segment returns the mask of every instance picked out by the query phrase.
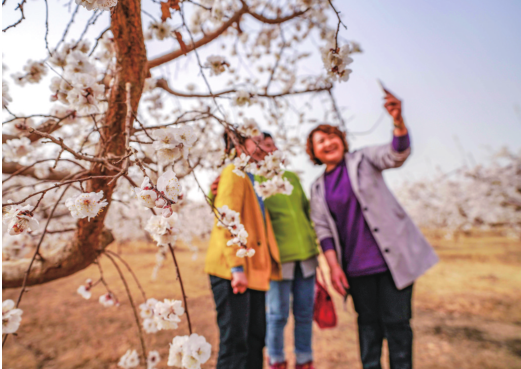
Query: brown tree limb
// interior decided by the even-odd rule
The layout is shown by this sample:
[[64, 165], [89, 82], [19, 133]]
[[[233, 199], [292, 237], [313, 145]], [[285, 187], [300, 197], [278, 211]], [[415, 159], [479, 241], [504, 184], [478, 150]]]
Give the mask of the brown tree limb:
[[[33, 165], [29, 166], [23, 166], [15, 162], [8, 162], [2, 161], [2, 174], [11, 174], [13, 175], [6, 179], [2, 183], [6, 182], [10, 179], [16, 176], [21, 175], [32, 177], [36, 179], [43, 180], [54, 180], [59, 181], [69, 176], [71, 172], [67, 171], [57, 171], [50, 169], [49, 175], [43, 178], [36, 176], [36, 169]], [[38, 162], [43, 162], [55, 159], [45, 159]]]
[[270, 18], [268, 18], [260, 14], [259, 14], [252, 12], [248, 12], [251, 16], [260, 21], [267, 24], [280, 24], [288, 21], [298, 17], [306, 13], [310, 8], [308, 8], [302, 11], [298, 11], [294, 13], [284, 17]]
[[[191, 44], [187, 45], [187, 49], [186, 54], [200, 47], [209, 43], [215, 39], [219, 36], [225, 31], [233, 24], [239, 21], [243, 14], [247, 11], [247, 7], [245, 5], [239, 10], [229, 19], [213, 32], [207, 34], [200, 39]], [[155, 58], [149, 61], [148, 62], [148, 68], [151, 69], [171, 61], [185, 54], [181, 49], [177, 49], [171, 52]]]
[[[80, 227], [77, 228], [75, 238], [70, 242], [47, 253], [44, 260], [35, 261], [31, 267], [30, 274], [27, 279], [26, 286], [37, 285], [68, 276], [84, 269], [94, 262], [100, 252], [108, 246], [114, 239], [112, 234], [109, 230], [104, 229], [95, 237], [85, 235], [82, 240]], [[19, 259], [21, 260], [4, 261], [2, 264], [2, 288], [16, 288], [22, 286], [25, 273], [31, 263], [31, 259]], [[93, 244], [85, 245], [85, 242], [92, 242]], [[80, 220], [80, 222], [88, 222], [85, 220]], [[91, 247], [95, 244], [96, 248]]]
[[[238, 91], [234, 89], [231, 89], [213, 93], [214, 94], [198, 94], [186, 93], [173, 90], [169, 87], [168, 82], [164, 79], [159, 79], [157, 82], [157, 87], [162, 89], [167, 92], [175, 96], [181, 97], [192, 98], [196, 97], [199, 98], [211, 98], [233, 93]], [[332, 86], [326, 85], [327, 86], [304, 90], [284, 92], [269, 94], [265, 93], [261, 94], [257, 94], [256, 96], [261, 97], [272, 98], [276, 98], [284, 96], [318, 92], [326, 91], [330, 90]], [[154, 127], [146, 127], [146, 129], [150, 129]], [[137, 129], [134, 131], [140, 131], [143, 129]]]

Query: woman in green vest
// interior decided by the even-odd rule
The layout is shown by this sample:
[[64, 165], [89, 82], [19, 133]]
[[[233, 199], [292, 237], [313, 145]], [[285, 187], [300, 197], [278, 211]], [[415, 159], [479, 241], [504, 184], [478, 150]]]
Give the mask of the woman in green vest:
[[[269, 213], [279, 250], [282, 267], [282, 281], [270, 281], [270, 288], [267, 294], [267, 334], [266, 341], [271, 369], [284, 369], [288, 367], [284, 352], [284, 330], [289, 316], [291, 295], [293, 295], [293, 312], [295, 324], [294, 335], [296, 362], [296, 369], [313, 369], [312, 340], [312, 329], [314, 298], [315, 274], [318, 264], [317, 257], [319, 253], [314, 230], [312, 226], [309, 214], [309, 202], [295, 173], [286, 170], [283, 177], [288, 179], [293, 186], [291, 195], [276, 194], [263, 201]], [[264, 148], [268, 153], [278, 150], [270, 134], [264, 133]], [[216, 194], [219, 178], [212, 185], [212, 193]], [[256, 181], [261, 182], [267, 179], [255, 176]]]

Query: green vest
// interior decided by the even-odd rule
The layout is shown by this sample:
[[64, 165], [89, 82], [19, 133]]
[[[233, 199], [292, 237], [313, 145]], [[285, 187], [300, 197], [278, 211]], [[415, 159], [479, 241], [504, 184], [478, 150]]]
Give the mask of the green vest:
[[[264, 200], [265, 206], [269, 213], [279, 250], [281, 263], [306, 260], [319, 254], [315, 233], [309, 215], [310, 209], [309, 202], [303, 190], [298, 177], [295, 173], [286, 170], [283, 176], [294, 186], [291, 195], [276, 194]], [[264, 177], [255, 176], [255, 180], [259, 182], [267, 181]]]

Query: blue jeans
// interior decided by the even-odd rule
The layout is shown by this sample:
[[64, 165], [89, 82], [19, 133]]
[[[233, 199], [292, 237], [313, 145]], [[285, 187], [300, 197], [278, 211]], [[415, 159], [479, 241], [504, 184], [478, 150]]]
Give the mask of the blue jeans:
[[315, 282], [315, 275], [304, 279], [299, 263], [295, 267], [295, 273], [294, 280], [270, 281], [270, 289], [267, 293], [267, 330], [266, 343], [271, 364], [279, 363], [285, 361], [284, 345], [284, 329], [289, 316], [290, 304], [290, 294], [293, 293], [293, 312], [295, 323], [294, 331], [295, 351], [297, 364], [304, 364], [312, 360], [312, 330]]

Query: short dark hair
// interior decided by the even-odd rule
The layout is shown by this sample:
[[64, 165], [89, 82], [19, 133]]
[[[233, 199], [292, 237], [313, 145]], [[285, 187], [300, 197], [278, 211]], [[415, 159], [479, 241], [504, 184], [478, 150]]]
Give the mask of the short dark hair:
[[328, 134], [333, 134], [339, 137], [342, 141], [344, 148], [344, 153], [348, 153], [348, 144], [346, 138], [346, 133], [339, 129], [338, 127], [327, 124], [321, 124], [316, 127], [309, 133], [306, 144], [306, 151], [310, 158], [312, 162], [316, 165], [321, 165], [322, 163], [315, 155], [313, 147], [313, 143], [312, 139], [314, 134], [319, 131]]

